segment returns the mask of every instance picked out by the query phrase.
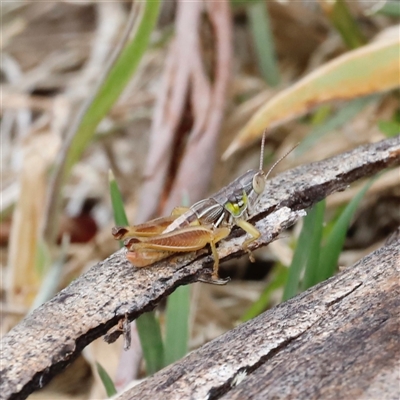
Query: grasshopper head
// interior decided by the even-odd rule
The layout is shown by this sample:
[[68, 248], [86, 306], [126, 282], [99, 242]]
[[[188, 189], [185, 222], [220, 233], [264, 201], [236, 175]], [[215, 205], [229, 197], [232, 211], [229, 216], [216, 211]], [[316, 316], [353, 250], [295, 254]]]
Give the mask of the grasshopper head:
[[234, 218], [238, 218], [253, 208], [260, 194], [264, 191], [265, 183], [265, 176], [263, 171], [250, 170], [235, 182], [235, 188], [231, 194], [226, 200], [223, 206], [230, 214]]

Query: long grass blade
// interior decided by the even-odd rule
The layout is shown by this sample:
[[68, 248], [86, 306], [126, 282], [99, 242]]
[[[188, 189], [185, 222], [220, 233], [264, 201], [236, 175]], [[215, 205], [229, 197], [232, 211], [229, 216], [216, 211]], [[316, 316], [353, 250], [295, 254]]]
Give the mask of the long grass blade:
[[[129, 33], [133, 36], [122, 49], [114, 54], [109, 65], [92, 96], [88, 99], [71, 123], [60, 159], [55, 171], [49, 197], [50, 201], [47, 208], [43, 231], [43, 236], [47, 245], [54, 243], [58, 226], [57, 222], [60, 208], [62, 187], [70, 173], [73, 166], [80, 158], [92, 139], [98, 125], [116, 101], [128, 83], [135, 71], [148, 45], [151, 33], [157, 21], [160, 5], [160, 0], [148, 0], [142, 3], [137, 3], [140, 10], [136, 22]], [[117, 57], [114, 62], [113, 57]]]
[[269, 85], [274, 86], [278, 85], [280, 81], [279, 69], [276, 57], [274, 41], [270, 26], [269, 15], [265, 0], [248, 5], [248, 14], [258, 59], [261, 73]]
[[180, 359], [188, 353], [189, 330], [190, 300], [190, 286], [181, 286], [174, 291], [168, 298], [167, 302], [166, 315], [165, 351], [165, 365], [168, 365]]
[[355, 212], [359, 204], [366, 192], [377, 178], [377, 176], [368, 182], [352, 200], [346, 207], [337, 220], [326, 239], [325, 244], [322, 248], [320, 256], [320, 265], [318, 271], [317, 281], [320, 282], [330, 277], [334, 274], [337, 267], [338, 259], [344, 243], [348, 227]]
[[106, 371], [102, 366], [100, 363], [96, 362], [96, 365], [97, 371], [106, 391], [107, 397], [111, 397], [118, 393], [111, 378]]
[[338, 31], [342, 37], [343, 41], [349, 48], [353, 49], [361, 46], [367, 42], [355, 19], [352, 15], [345, 1], [341, 0], [330, 1], [322, 0], [321, 3], [328, 17], [331, 21], [334, 26]]
[[400, 17], [400, 7], [399, 2], [395, 0], [396, 1], [387, 1], [381, 2], [382, 7], [378, 7], [377, 13], [393, 17]]
[[294, 84], [266, 101], [253, 115], [246, 125], [242, 128], [223, 155], [223, 159], [226, 159], [239, 149], [248, 145], [255, 140], [259, 138], [264, 130], [274, 128], [287, 121], [311, 111], [316, 106], [332, 101], [352, 100], [359, 97], [398, 88], [399, 84], [398, 74], [399, 44], [398, 36], [391, 39], [381, 40], [364, 46], [353, 51], [349, 51], [317, 68]]
[[313, 226], [312, 234], [309, 239], [308, 251], [308, 255], [305, 267], [304, 277], [301, 286], [303, 291], [316, 284], [317, 282], [318, 272], [321, 243], [322, 236], [324, 224], [324, 215], [326, 203], [324, 200], [315, 205], [310, 211], [307, 217], [311, 220], [310, 222]]
[[146, 371], [148, 375], [153, 374], [163, 368], [165, 364], [164, 361], [164, 347], [161, 332], [160, 325], [153, 312], [148, 312], [141, 315], [136, 321], [137, 328], [146, 364]]
[[313, 215], [311, 218], [307, 215], [303, 220], [303, 227], [300, 234], [293, 257], [292, 262], [289, 268], [289, 272], [288, 279], [285, 286], [282, 300], [285, 301], [292, 297], [296, 295], [300, 287], [301, 275], [307, 262], [308, 254], [309, 239], [312, 234], [313, 228]]
[[129, 225], [128, 219], [126, 215], [124, 206], [122, 196], [112, 170], [109, 170], [109, 186], [110, 194], [114, 216], [114, 221], [117, 226], [125, 226]]
[[[148, 374], [154, 373], [161, 369], [164, 365], [164, 348], [162, 340], [160, 325], [156, 317], [154, 312], [148, 312], [137, 318], [136, 323], [137, 328], [142, 348]], [[113, 210], [116, 225], [128, 225], [128, 221], [123, 204], [122, 196], [117, 183], [111, 170], [109, 173], [109, 184]]]
[[[400, 132], [400, 122], [395, 120], [389, 121], [385, 121], [383, 120], [378, 122], [378, 126], [381, 132], [385, 134], [387, 138], [388, 137], [393, 137], [399, 134]], [[399, 6], [400, 8], [400, 4], [399, 2]]]
[[150, 35], [154, 28], [158, 17], [160, 4], [160, 0], [146, 0], [140, 10], [140, 14], [134, 35], [121, 52], [118, 58], [106, 77], [82, 119], [69, 149], [66, 161], [65, 173], [68, 174], [71, 168], [80, 158], [82, 154], [92, 139], [96, 128], [118, 98], [130, 80], [148, 46]]

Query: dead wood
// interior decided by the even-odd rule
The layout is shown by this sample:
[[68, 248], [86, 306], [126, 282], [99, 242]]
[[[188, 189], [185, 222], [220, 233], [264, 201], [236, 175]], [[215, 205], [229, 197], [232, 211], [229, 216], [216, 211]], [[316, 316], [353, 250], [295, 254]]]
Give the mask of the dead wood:
[[400, 239], [394, 243], [377, 250], [343, 272], [232, 330], [203, 346], [180, 361], [166, 368], [137, 386], [115, 398], [119, 400], [140, 399], [230, 399], [294, 399], [298, 400], [323, 399], [398, 399], [400, 395], [400, 342], [399, 338], [400, 304]]
[[[165, 260], [149, 268], [136, 269], [124, 258], [124, 250], [120, 250], [93, 267], [52, 299], [34, 311], [4, 337], [1, 342], [0, 399], [24, 398], [33, 391], [40, 388], [75, 359], [86, 345], [104, 334], [126, 316], [131, 321], [144, 312], [153, 309], [160, 301], [180, 285], [195, 282], [198, 276], [211, 269], [213, 261], [206, 250]], [[281, 174], [268, 183], [253, 220], [262, 234], [261, 238], [254, 242], [252, 248], [257, 248], [270, 242], [305, 213], [302, 210], [321, 200], [334, 191], [343, 190], [352, 182], [362, 177], [369, 176], [385, 168], [400, 165], [400, 136], [376, 143], [359, 147], [351, 151], [326, 160], [299, 167]], [[221, 260], [242, 255], [241, 245], [245, 236], [238, 229], [218, 247]], [[303, 312], [306, 323], [321, 312], [318, 308]], [[258, 341], [251, 341], [253, 346], [258, 347]], [[292, 318], [290, 313], [285, 316]], [[295, 324], [293, 329], [297, 332]]]

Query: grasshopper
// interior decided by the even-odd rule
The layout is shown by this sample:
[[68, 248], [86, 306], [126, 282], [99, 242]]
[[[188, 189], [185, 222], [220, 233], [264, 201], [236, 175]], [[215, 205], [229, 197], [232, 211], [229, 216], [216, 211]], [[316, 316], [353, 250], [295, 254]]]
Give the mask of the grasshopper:
[[264, 190], [267, 178], [276, 165], [291, 152], [294, 148], [274, 163], [266, 175], [262, 168], [265, 142], [265, 132], [264, 132], [261, 145], [259, 170], [250, 170], [210, 197], [196, 203], [189, 208], [179, 207], [175, 208], [170, 216], [158, 218], [132, 227], [114, 227], [112, 233], [115, 239], [123, 240], [128, 250], [126, 257], [135, 267], [146, 267], [177, 252], [188, 252], [200, 250], [209, 243], [214, 260], [214, 264], [211, 279], [198, 279], [204, 282], [218, 284], [226, 284], [230, 279], [220, 279], [218, 274], [219, 264], [219, 259], [216, 247], [217, 243], [228, 236], [235, 225], [243, 229], [250, 237], [243, 242], [243, 248], [247, 251], [248, 245], [260, 236], [260, 232], [248, 220], [252, 214], [259, 198]]

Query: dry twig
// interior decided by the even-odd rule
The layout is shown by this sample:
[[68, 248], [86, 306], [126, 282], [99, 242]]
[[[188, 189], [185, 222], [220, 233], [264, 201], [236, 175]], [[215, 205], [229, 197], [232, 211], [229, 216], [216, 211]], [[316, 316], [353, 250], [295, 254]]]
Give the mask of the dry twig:
[[[168, 259], [148, 268], [135, 268], [126, 261], [123, 249], [96, 265], [48, 302], [44, 304], [29, 315], [3, 338], [1, 344], [2, 351], [0, 360], [2, 381], [0, 387], [1, 399], [23, 398], [33, 391], [41, 387], [76, 358], [85, 346], [108, 331], [122, 319], [133, 320], [146, 311], [153, 309], [160, 301], [180, 285], [195, 282], [200, 274], [204, 274], [204, 267], [212, 267], [212, 261], [206, 250]], [[281, 231], [294, 223], [304, 209], [319, 201], [335, 191], [343, 190], [352, 182], [362, 177], [369, 176], [385, 168], [400, 164], [400, 136], [360, 147], [351, 151], [326, 160], [302, 166], [281, 174], [269, 182], [253, 219], [263, 236], [253, 243], [253, 249], [265, 245], [278, 236]], [[244, 237], [237, 228], [228, 240], [221, 242], [218, 250], [221, 259], [240, 256], [244, 253], [241, 247]]]

